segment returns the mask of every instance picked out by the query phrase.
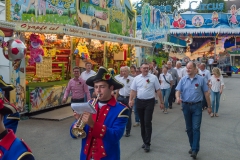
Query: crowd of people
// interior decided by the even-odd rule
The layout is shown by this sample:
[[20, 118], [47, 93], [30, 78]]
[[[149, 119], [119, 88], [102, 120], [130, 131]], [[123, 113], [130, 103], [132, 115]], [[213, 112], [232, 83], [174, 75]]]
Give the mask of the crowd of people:
[[[82, 102], [85, 95], [91, 93], [89, 97], [93, 98], [100, 94], [100, 97], [95, 106], [97, 109], [97, 116], [86, 113], [81, 120], [89, 126], [86, 128], [87, 138], [82, 140], [82, 144], [81, 157], [89, 159], [99, 159], [99, 157], [106, 157], [106, 159], [120, 159], [120, 152], [119, 145], [114, 149], [109, 140], [116, 138], [118, 144], [125, 131], [125, 137], [130, 137], [132, 127], [141, 127], [141, 135], [143, 143], [142, 147], [146, 153], [150, 151], [152, 128], [152, 118], [155, 104], [159, 104], [164, 114], [169, 113], [169, 109], [172, 109], [172, 104], [177, 103], [182, 105], [182, 111], [185, 119], [186, 127], [186, 131], [189, 139], [190, 147], [189, 153], [195, 160], [199, 151], [200, 131], [202, 117], [202, 113], [206, 108], [211, 117], [218, 117], [219, 104], [224, 84], [220, 69], [215, 67], [210, 71], [206, 69], [206, 63], [195, 63], [191, 61], [182, 67], [181, 62], [177, 60], [175, 68], [170, 60], [160, 68], [154, 60], [150, 63], [144, 63], [139, 67], [132, 66], [130, 67], [126, 66], [120, 67], [120, 75], [113, 75], [107, 71], [104, 67], [100, 68], [98, 72], [91, 71], [91, 64], [88, 64], [87, 70], [80, 75], [79, 68], [74, 68], [75, 77], [69, 83], [68, 89], [72, 87], [73, 99], [78, 102]], [[74, 94], [81, 92], [79, 100], [76, 100]], [[93, 149], [96, 144], [101, 145], [102, 149]], [[81, 85], [80, 81], [85, 77], [86, 83]], [[135, 123], [132, 123], [132, 112], [134, 113]], [[80, 115], [74, 112], [74, 116], [78, 119]], [[74, 122], [70, 129], [70, 133], [75, 126]], [[110, 153], [111, 150], [116, 152], [115, 156]], [[114, 106], [122, 109], [114, 110]], [[77, 138], [77, 137], [71, 133], [72, 138]], [[110, 111], [115, 113], [113, 115], [109, 115]], [[87, 91], [85, 84], [90, 88]], [[84, 75], [88, 74], [88, 79]], [[89, 91], [94, 87], [94, 91]], [[99, 82], [104, 83], [98, 85]], [[102, 112], [103, 108], [107, 108]], [[66, 90], [67, 94], [70, 91]], [[76, 81], [74, 84], [72, 81]]]
[[[160, 68], [154, 60], [150, 63], [144, 63], [139, 67], [132, 66], [130, 67], [126, 66], [120, 67], [120, 75], [114, 75], [105, 68], [101, 66], [97, 73], [93, 71], [91, 63], [85, 63], [86, 70], [80, 74], [80, 67], [73, 67], [74, 77], [70, 80], [66, 89], [62, 102], [65, 104], [71, 92], [71, 103], [92, 103], [96, 109], [96, 114], [87, 113], [79, 114], [74, 111], [73, 115], [77, 119], [72, 124], [70, 128], [70, 135], [74, 138], [79, 138], [74, 131], [78, 126], [77, 123], [80, 119], [82, 124], [86, 125], [83, 129], [87, 137], [82, 139], [82, 146], [80, 155], [80, 159], [94, 160], [107, 159], [105, 160], [120, 159], [120, 140], [125, 133], [125, 137], [131, 137], [131, 128], [141, 126], [141, 136], [143, 144], [141, 146], [146, 153], [150, 151], [152, 131], [152, 119], [155, 106], [157, 103], [164, 114], [171, 113], [169, 109], [173, 109], [173, 103], [181, 104], [186, 126], [186, 131], [188, 136], [190, 147], [189, 153], [195, 160], [200, 149], [200, 129], [202, 118], [202, 113], [206, 108], [211, 117], [219, 117], [220, 96], [223, 92], [224, 81], [219, 68], [213, 67], [211, 71], [207, 70], [205, 63], [195, 63], [191, 61], [187, 63], [183, 68], [180, 61], [176, 62], [175, 68], [170, 60]], [[15, 151], [14, 146], [22, 148], [22, 153], [14, 154], [17, 158], [22, 155], [22, 159], [34, 159], [30, 149], [20, 140], [16, 138], [10, 126], [6, 126], [7, 122], [5, 124], [3, 117], [9, 114], [13, 114], [17, 112], [14, 106], [8, 105], [0, 100], [0, 149], [6, 147], [5, 142], [11, 141], [13, 144], [12, 150], [6, 151], [5, 156], [11, 157], [11, 153]], [[132, 111], [136, 121], [132, 124]], [[15, 132], [16, 128], [12, 127]]]

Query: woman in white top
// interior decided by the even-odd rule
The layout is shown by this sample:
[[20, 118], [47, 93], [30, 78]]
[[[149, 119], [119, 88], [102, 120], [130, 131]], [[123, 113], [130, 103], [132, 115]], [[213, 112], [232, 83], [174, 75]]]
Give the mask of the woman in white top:
[[168, 105], [168, 100], [171, 90], [172, 85], [173, 83], [173, 79], [171, 74], [166, 71], [168, 71], [168, 67], [164, 66], [163, 67], [162, 72], [164, 73], [160, 74], [159, 79], [160, 82], [162, 95], [164, 100], [164, 104], [165, 108], [163, 112], [166, 114], [167, 113]]
[[[214, 75], [211, 76], [209, 84], [211, 89], [211, 98], [212, 110], [211, 117], [216, 116], [216, 117], [220, 116], [218, 114], [219, 105], [220, 101], [220, 97], [223, 91], [224, 84], [223, 77], [221, 74], [220, 69], [216, 67], [215, 66], [212, 70], [212, 74]], [[215, 109], [216, 106], [216, 111]]]

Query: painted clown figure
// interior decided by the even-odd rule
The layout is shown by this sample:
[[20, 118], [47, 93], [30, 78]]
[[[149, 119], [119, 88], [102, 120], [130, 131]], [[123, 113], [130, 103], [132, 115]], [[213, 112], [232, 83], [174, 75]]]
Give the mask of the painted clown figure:
[[[112, 95], [112, 91], [122, 88], [124, 85], [117, 81], [104, 67], [100, 67], [97, 74], [87, 79], [86, 84], [90, 86], [94, 87], [96, 96], [98, 94], [98, 99], [95, 104], [96, 114], [86, 113], [82, 114], [82, 122], [86, 124], [84, 130], [86, 133], [86, 138], [82, 138], [82, 145], [80, 157], [81, 160], [120, 160], [120, 140], [123, 135], [126, 125], [128, 121], [129, 109], [125, 106], [117, 101]], [[76, 123], [73, 123], [70, 129], [70, 133], [73, 138], [77, 138], [72, 129], [76, 126]], [[74, 113], [75, 118], [79, 119], [79, 114]]]

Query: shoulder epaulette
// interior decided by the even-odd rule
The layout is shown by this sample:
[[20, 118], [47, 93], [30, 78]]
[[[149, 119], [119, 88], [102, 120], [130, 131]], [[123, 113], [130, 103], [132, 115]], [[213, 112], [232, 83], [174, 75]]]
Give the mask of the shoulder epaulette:
[[127, 107], [123, 108], [123, 110], [119, 113], [118, 117], [125, 117], [129, 118], [129, 108], [125, 105], [121, 103], [123, 105]]

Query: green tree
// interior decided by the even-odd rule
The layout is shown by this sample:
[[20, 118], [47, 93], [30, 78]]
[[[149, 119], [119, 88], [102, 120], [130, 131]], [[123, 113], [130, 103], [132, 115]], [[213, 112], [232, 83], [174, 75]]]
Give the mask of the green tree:
[[[223, 0], [202, 0], [202, 4], [217, 3], [224, 3], [224, 9], [221, 11], [227, 13], [226, 4], [227, 3]], [[211, 13], [214, 11], [212, 10], [201, 10], [203, 11], [200, 10], [196, 12], [201, 13]]]

